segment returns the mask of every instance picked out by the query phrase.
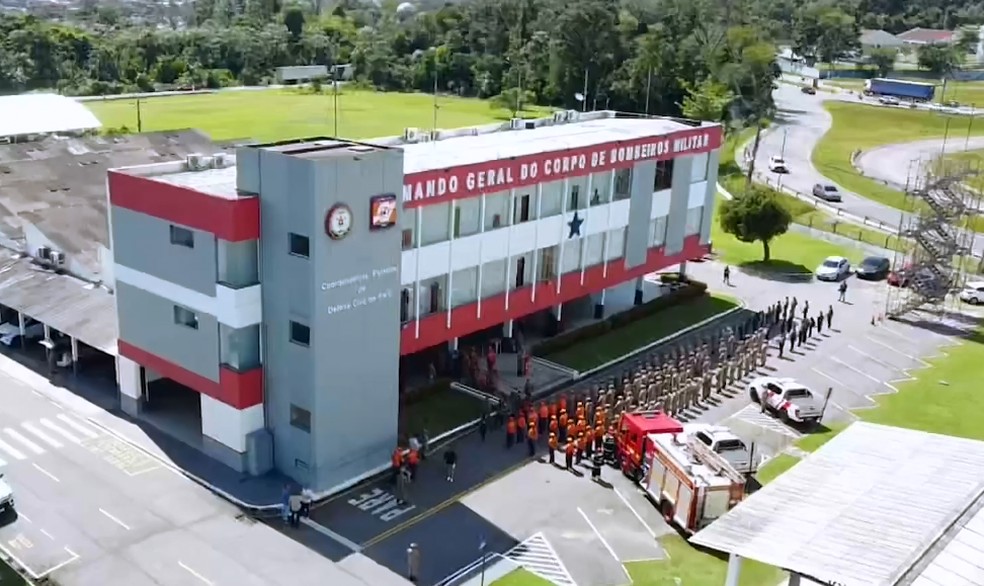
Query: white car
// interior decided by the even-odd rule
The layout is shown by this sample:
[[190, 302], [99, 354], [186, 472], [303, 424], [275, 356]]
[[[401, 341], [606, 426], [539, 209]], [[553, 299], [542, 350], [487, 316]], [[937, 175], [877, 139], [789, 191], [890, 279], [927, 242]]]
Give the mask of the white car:
[[754, 455], [752, 450], [736, 435], [728, 427], [701, 423], [685, 424], [683, 434], [688, 441], [699, 442], [720, 456], [732, 466], [738, 472], [744, 474], [753, 474], [756, 468], [753, 461]]
[[973, 305], [984, 303], [984, 281], [972, 281], [966, 283], [963, 289], [960, 291], [959, 296], [960, 300]]
[[791, 378], [781, 378], [764, 376], [754, 379], [749, 386], [749, 395], [752, 401], [761, 404], [763, 412], [770, 412], [775, 414], [786, 423], [793, 423], [815, 425], [819, 423], [823, 415], [824, 406], [823, 400], [808, 388]]
[[882, 96], [877, 100], [883, 105], [900, 105], [900, 100], [894, 97], [888, 96]]
[[785, 161], [782, 157], [773, 155], [769, 159], [769, 171], [776, 173], [788, 173], [789, 171]]
[[815, 275], [818, 280], [827, 281], [837, 281], [849, 275], [851, 271], [850, 263], [846, 258], [837, 256], [832, 256], [827, 258], [816, 268]]

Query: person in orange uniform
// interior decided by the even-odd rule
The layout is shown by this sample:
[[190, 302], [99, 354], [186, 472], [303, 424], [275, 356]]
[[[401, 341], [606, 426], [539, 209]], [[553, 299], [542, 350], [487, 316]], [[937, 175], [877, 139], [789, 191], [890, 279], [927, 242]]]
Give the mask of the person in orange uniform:
[[565, 451], [565, 455], [566, 469], [571, 470], [573, 467], [576, 450], [573, 438], [569, 438], [566, 447]]
[[568, 401], [566, 393], [561, 393], [558, 399], [558, 407], [560, 411], [567, 411], [568, 407]]
[[549, 410], [545, 402], [541, 402], [539, 406], [538, 413], [539, 431], [541, 434], [546, 432], [549, 419]]
[[569, 422], [567, 426], [561, 428], [564, 432], [565, 436], [568, 441], [572, 441], [576, 440], [576, 427], [573, 422]]
[[549, 413], [550, 417], [557, 417], [559, 413], [559, 406], [557, 400], [549, 403]]
[[569, 419], [567, 414], [566, 409], [561, 409], [558, 422], [561, 432], [560, 440], [564, 442], [570, 437], [566, 434], [568, 427], [569, 423]]
[[411, 448], [407, 455], [407, 463], [408, 469], [410, 473], [410, 480], [415, 482], [418, 467], [420, 459], [420, 455], [417, 449]]
[[596, 410], [595, 417], [595, 421], [594, 423], [596, 427], [599, 426], [605, 427], [605, 423], [606, 415], [604, 408], [600, 407]]
[[536, 424], [530, 423], [527, 434], [528, 457], [533, 458], [536, 453], [536, 443], [538, 439], [538, 430]]
[[594, 451], [601, 451], [603, 448], [603, 443], [605, 434], [605, 430], [604, 426], [600, 425], [596, 425], [594, 432], [595, 439], [594, 444]]
[[393, 452], [391, 457], [392, 479], [394, 483], [396, 483], [398, 473], [399, 475], [403, 464], [403, 450], [398, 444]]
[[539, 431], [540, 424], [539, 423], [539, 417], [538, 412], [535, 408], [531, 408], [528, 413], [528, 427], [535, 427]]
[[584, 433], [579, 434], [577, 439], [576, 454], [576, 463], [579, 465], [584, 457], [587, 445], [587, 440]]
[[527, 420], [524, 411], [521, 410], [518, 415], [516, 420], [517, 430], [517, 434], [516, 441], [519, 442], [523, 441], [525, 432], [527, 427]]
[[555, 432], [551, 432], [548, 439], [548, 461], [551, 465], [555, 465], [555, 453], [558, 448], [559, 444], [556, 433]]
[[576, 434], [579, 436], [585, 433], [587, 428], [586, 421], [582, 418], [578, 418], [575, 428]]
[[585, 410], [583, 402], [578, 402], [576, 407], [576, 411], [575, 413], [576, 419], [583, 419], [585, 416]]
[[507, 422], [506, 427], [506, 448], [508, 449], [512, 448], [516, 441], [517, 423], [514, 417], [510, 416]]
[[556, 416], [551, 416], [548, 428], [550, 433], [557, 435], [559, 431], [559, 424], [558, 420]]

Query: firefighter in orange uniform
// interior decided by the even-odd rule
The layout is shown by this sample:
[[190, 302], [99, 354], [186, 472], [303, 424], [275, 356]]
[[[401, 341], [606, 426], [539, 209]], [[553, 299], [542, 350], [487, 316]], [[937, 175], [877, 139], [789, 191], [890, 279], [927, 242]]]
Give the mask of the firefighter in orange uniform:
[[407, 463], [410, 474], [410, 480], [413, 481], [415, 480], [420, 459], [420, 455], [417, 449], [410, 449], [407, 455]]
[[571, 470], [573, 467], [576, 450], [573, 438], [569, 438], [566, 447], [565, 451], [565, 455], [566, 469]]
[[567, 411], [568, 407], [568, 401], [566, 393], [561, 393], [558, 400], [559, 406], [559, 411]]
[[565, 409], [561, 409], [559, 419], [559, 425], [561, 432], [560, 440], [563, 442], [569, 439], [567, 432], [568, 427], [569, 423], [569, 419], [567, 413]]
[[536, 450], [536, 443], [538, 439], [538, 432], [536, 424], [531, 423], [529, 426], [527, 436], [528, 455], [531, 459], [535, 456]]
[[578, 464], [580, 464], [585, 455], [587, 444], [587, 439], [583, 433], [578, 435], [577, 441], [576, 462]]
[[397, 476], [400, 472], [403, 462], [403, 450], [398, 444], [393, 452], [391, 457], [392, 479], [394, 483], [397, 481]]
[[569, 422], [566, 428], [561, 428], [565, 430], [566, 439], [569, 441], [573, 441], [576, 440], [576, 427], [573, 422]]
[[582, 402], [578, 402], [577, 405], [575, 414], [577, 419], [583, 419], [585, 416], [585, 410], [584, 405]]
[[549, 413], [550, 417], [557, 417], [559, 413], [558, 401], [554, 401], [549, 403]]
[[551, 465], [555, 464], [555, 453], [558, 448], [559, 444], [557, 437], [555, 432], [551, 432], [548, 439], [548, 460]]
[[506, 427], [506, 449], [512, 448], [516, 441], [517, 423], [514, 417], [510, 416], [507, 422]]
[[517, 442], [523, 441], [524, 437], [523, 437], [527, 427], [527, 421], [525, 416], [524, 411], [521, 410], [518, 415], [516, 422], [517, 426]]
[[579, 418], [575, 426], [575, 430], [578, 435], [581, 435], [585, 433], [587, 428], [586, 422], [583, 418]]
[[594, 433], [595, 437], [594, 448], [595, 451], [600, 451], [602, 450], [605, 433], [605, 428], [601, 425], [596, 425]]
[[545, 402], [541, 402], [538, 410], [539, 432], [544, 434], [547, 430], [550, 412]]
[[556, 435], [559, 431], [559, 424], [558, 420], [556, 416], [551, 416], [549, 423], [549, 432]]
[[528, 413], [528, 427], [535, 428], [539, 431], [539, 418], [537, 410], [535, 408], [531, 408]]

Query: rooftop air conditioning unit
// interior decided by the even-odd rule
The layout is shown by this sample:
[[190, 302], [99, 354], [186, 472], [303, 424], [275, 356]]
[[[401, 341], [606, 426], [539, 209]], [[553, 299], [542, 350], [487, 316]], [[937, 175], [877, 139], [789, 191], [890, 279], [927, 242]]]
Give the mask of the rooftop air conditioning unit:
[[45, 246], [37, 249], [37, 258], [41, 260], [47, 261], [51, 261], [52, 249], [49, 247]]
[[65, 260], [65, 256], [63, 252], [59, 251], [50, 251], [50, 262], [56, 266], [60, 266], [64, 265]]
[[403, 137], [405, 141], [410, 142], [414, 142], [418, 140], [420, 132], [417, 128], [405, 128]]
[[186, 156], [186, 165], [189, 170], [193, 171], [197, 171], [201, 170], [205, 167], [206, 163], [206, 159], [203, 155], [197, 154], [190, 154]]
[[567, 110], [566, 115], [567, 113], [567, 122], [574, 122], [578, 121], [580, 117], [580, 113], [576, 110]]
[[553, 113], [553, 123], [565, 123], [568, 119], [568, 111], [558, 111]]
[[435, 129], [435, 130], [430, 131], [429, 138], [433, 141], [437, 141], [441, 139], [441, 135], [442, 131], [440, 130]]
[[510, 121], [510, 129], [515, 130], [524, 129], [524, 120], [519, 118], [512, 118]]
[[225, 153], [214, 153], [211, 158], [212, 167], [216, 169], [220, 169], [225, 168], [227, 162], [227, 158]]

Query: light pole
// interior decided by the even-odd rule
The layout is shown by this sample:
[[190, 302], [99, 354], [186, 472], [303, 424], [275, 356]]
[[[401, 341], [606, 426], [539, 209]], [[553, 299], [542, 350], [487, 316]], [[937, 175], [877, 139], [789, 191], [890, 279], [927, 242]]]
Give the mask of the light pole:
[[481, 554], [481, 569], [480, 586], [485, 586], [485, 575], [487, 555], [486, 554], [486, 549], [487, 543], [483, 537], [480, 543], [479, 547]]
[[784, 159], [784, 155], [788, 134], [788, 129], [784, 129], [783, 132], [783, 139], [781, 144], [781, 148], [780, 157]]

